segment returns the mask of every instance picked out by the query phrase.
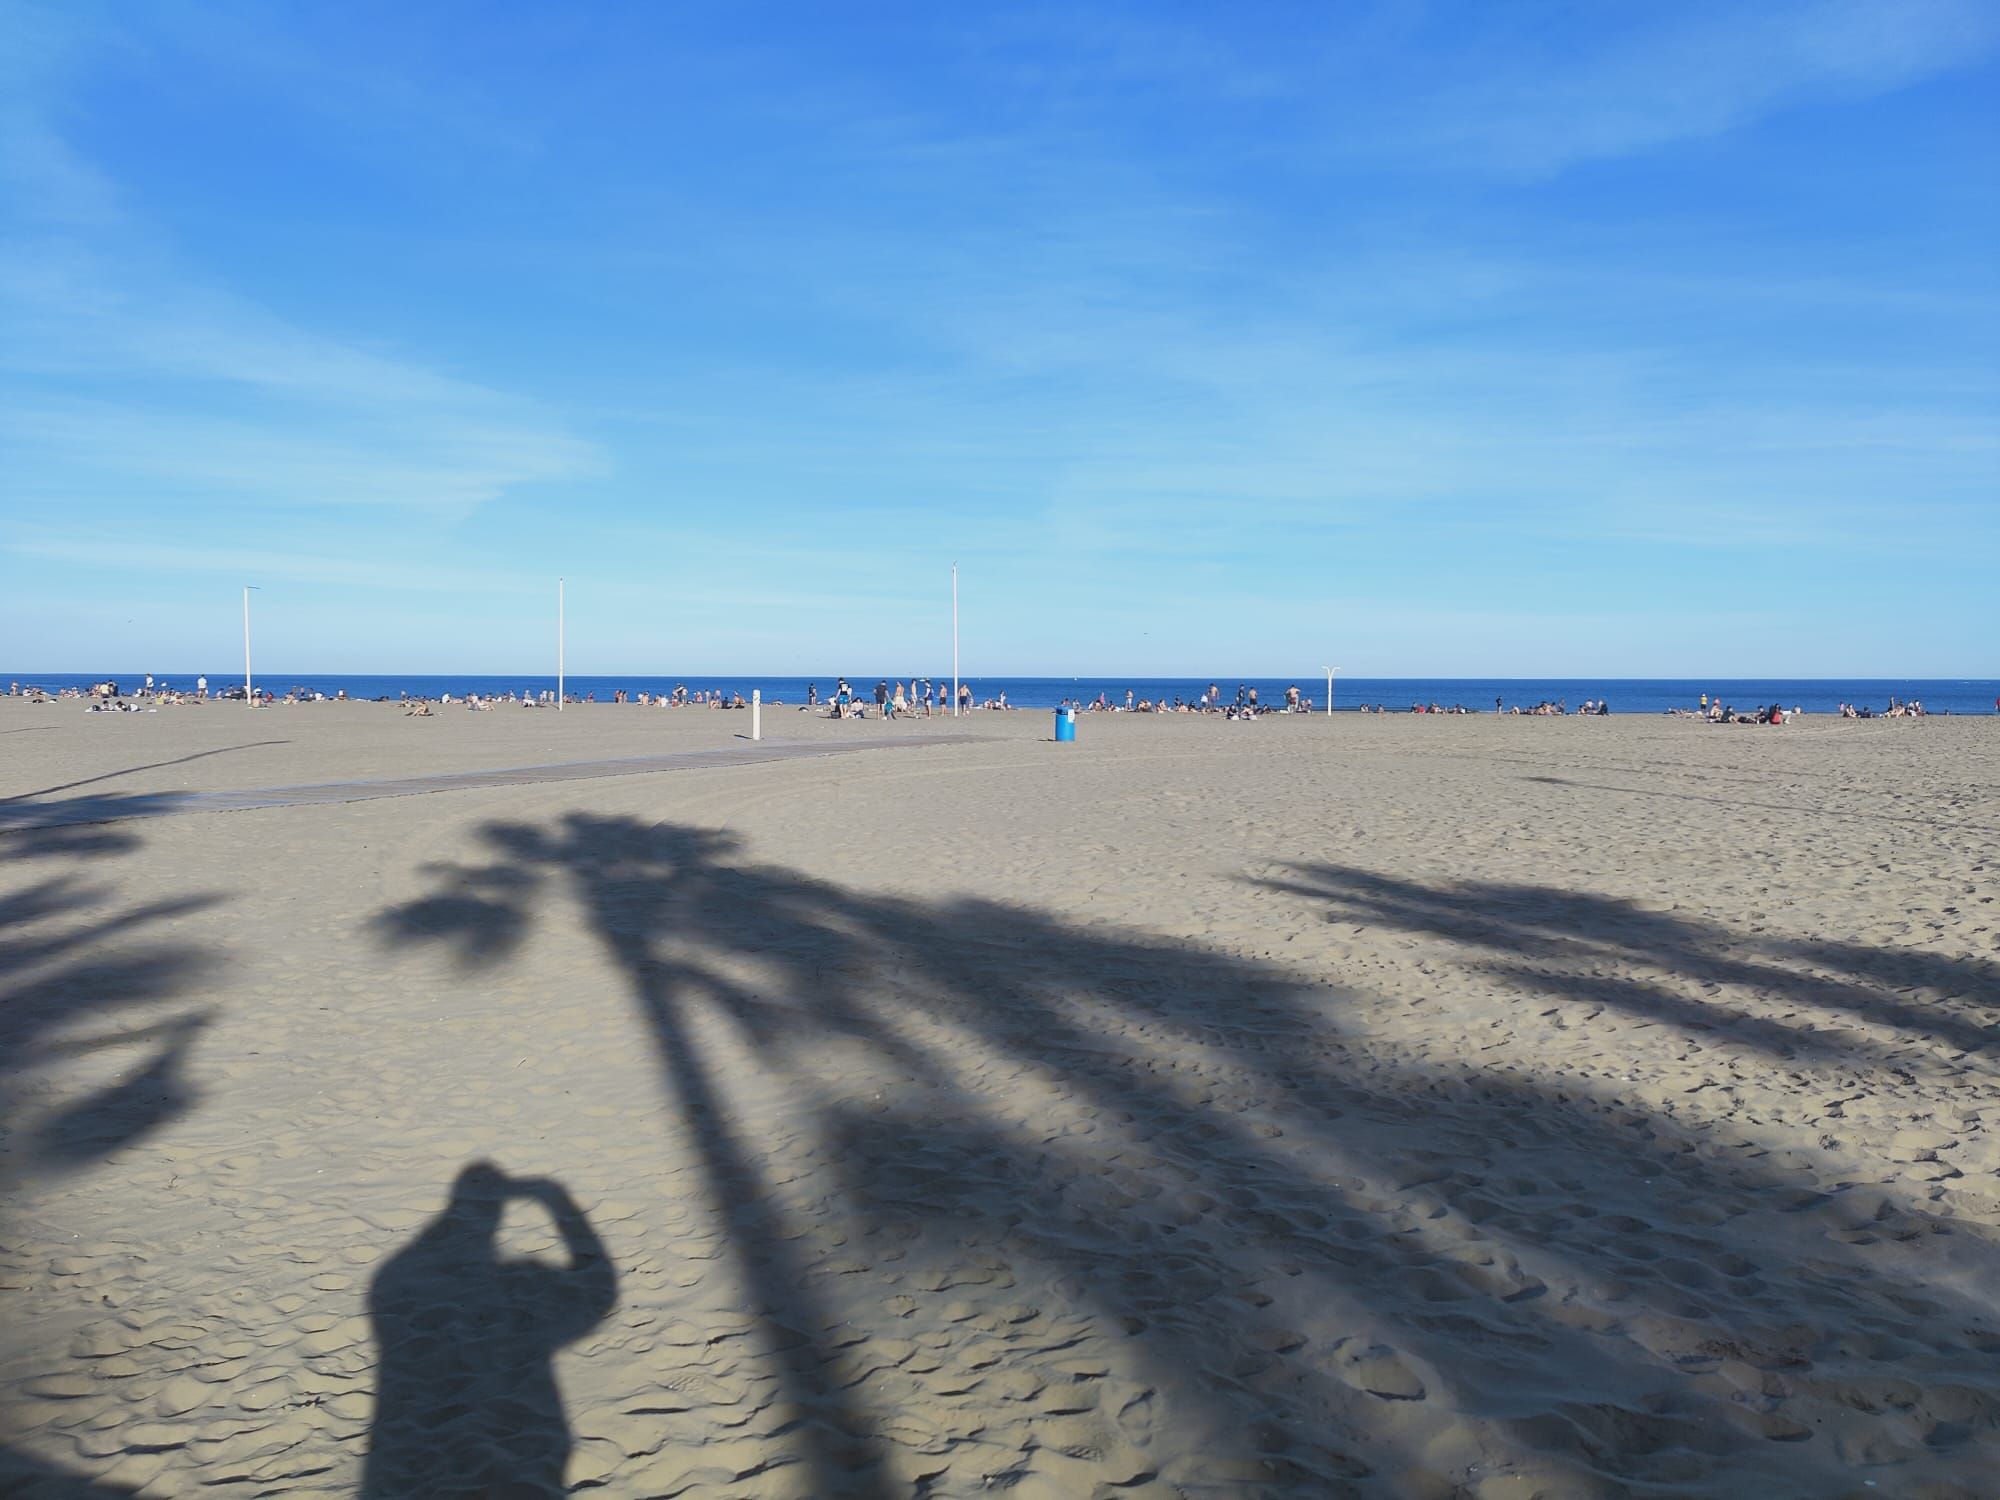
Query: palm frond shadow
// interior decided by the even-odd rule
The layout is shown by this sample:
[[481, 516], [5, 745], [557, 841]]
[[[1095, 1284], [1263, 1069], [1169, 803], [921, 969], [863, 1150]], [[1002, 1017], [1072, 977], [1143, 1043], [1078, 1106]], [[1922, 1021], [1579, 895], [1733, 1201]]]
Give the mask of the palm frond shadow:
[[[1022, 906], [873, 896], [744, 858], [727, 834], [578, 813], [548, 826], [489, 824], [490, 864], [436, 871], [439, 893], [380, 914], [384, 941], [444, 943], [470, 972], [511, 952], [551, 889], [573, 897], [653, 1034], [670, 1101], [701, 1144], [703, 1184], [755, 1304], [786, 1417], [764, 1434], [774, 1462], [803, 1464], [815, 1494], [908, 1493], [911, 1473], [946, 1484], [1154, 1482], [1191, 1494], [1452, 1494], [1500, 1473], [1610, 1490], [1716, 1482], [1838, 1489], [1859, 1452], [1945, 1485], [1974, 1474], [2000, 1434], [1999, 1324], [1982, 1289], [2000, 1288], [2000, 1257], [1985, 1230], [1885, 1191], [1831, 1179], [1810, 1156], [1773, 1161], [1621, 1100], [1465, 1067], [1413, 1067], [1341, 1034], [1352, 993], [1280, 968], [1153, 936], [1078, 927]], [[746, 1136], [731, 1105], [732, 1072], [705, 1042], [717, 1027], [797, 1097], [803, 1135], [783, 1164]], [[856, 1327], [882, 1342], [923, 1334], [928, 1361], [850, 1380]], [[831, 1223], [844, 1250], [826, 1256], [807, 1230]], [[1298, 888], [1323, 898], [1330, 884], [1316, 871]]]
[[[1803, 940], [1737, 933], [1694, 916], [1649, 910], [1615, 898], [1551, 887], [1468, 881], [1441, 887], [1333, 865], [1302, 867], [1293, 878], [1255, 883], [1320, 905], [1327, 921], [1352, 921], [1432, 935], [1487, 955], [1485, 971], [1527, 990], [1610, 1005], [1695, 1032], [1721, 1032], [1780, 1058], [1815, 1054], [1854, 1058], [1882, 1067], [1910, 1064], [1914, 1039], [1932, 1040], [1957, 1057], [2000, 1054], [2000, 962], [1886, 949], [1833, 939]], [[1686, 992], [1688, 985], [1754, 994], [1784, 1008], [1777, 1017]], [[1591, 972], [1604, 958], [1659, 972], [1661, 980], [1635, 981]]]
[[[138, 1142], [186, 1114], [199, 1100], [185, 1070], [190, 1049], [214, 1017], [211, 1008], [178, 1004], [210, 965], [209, 957], [190, 945], [157, 936], [177, 920], [213, 907], [220, 897], [198, 894], [119, 908], [112, 887], [60, 873], [0, 896], [0, 1176], [12, 1180], [82, 1167]], [[127, 852], [137, 839], [58, 839], [45, 849], [41, 839], [16, 834], [3, 842], [7, 851], [89, 856]], [[142, 1047], [138, 1061], [109, 1081], [79, 1085], [64, 1073], [81, 1060]]]
[[[188, 1075], [188, 1056], [214, 1016], [209, 1006], [185, 1003], [209, 965], [204, 952], [170, 936], [173, 922], [211, 906], [217, 898], [197, 895], [121, 906], [114, 883], [90, 880], [58, 863], [55, 872], [0, 895], [0, 1201], [13, 1221], [16, 1189], [86, 1170], [140, 1145], [196, 1108], [200, 1093]], [[0, 1445], [0, 1493], [109, 1498], [134, 1492], [121, 1486], [94, 1481], [23, 1447]], [[0, 836], [0, 858], [18, 873], [27, 859], [69, 861], [124, 854], [140, 846], [137, 838], [122, 832], [41, 830]], [[0, 1360], [11, 1366], [31, 1352], [49, 1320], [9, 1317], [0, 1327]], [[46, 1245], [46, 1237], [23, 1235], [14, 1221], [0, 1225], [12, 1272], [29, 1245]], [[13, 1430], [8, 1439], [45, 1448], [51, 1434]], [[54, 1440], [65, 1457], [71, 1450], [65, 1436]]]

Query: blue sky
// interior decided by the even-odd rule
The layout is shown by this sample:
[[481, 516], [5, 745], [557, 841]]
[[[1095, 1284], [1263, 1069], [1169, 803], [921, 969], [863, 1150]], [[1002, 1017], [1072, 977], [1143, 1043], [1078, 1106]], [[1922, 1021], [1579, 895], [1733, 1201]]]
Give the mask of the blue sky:
[[1330, 658], [1354, 675], [1993, 675], [2000, 670], [2000, 8], [1987, 3], [1181, 5], [49, 5], [0, 4], [0, 637], [8, 670], [218, 670], [240, 656], [239, 586], [258, 583], [258, 655], [274, 671], [522, 671], [549, 657], [555, 576], [567, 575], [573, 672], [931, 671], [948, 648], [950, 562], [961, 564], [968, 672], [1301, 673]]

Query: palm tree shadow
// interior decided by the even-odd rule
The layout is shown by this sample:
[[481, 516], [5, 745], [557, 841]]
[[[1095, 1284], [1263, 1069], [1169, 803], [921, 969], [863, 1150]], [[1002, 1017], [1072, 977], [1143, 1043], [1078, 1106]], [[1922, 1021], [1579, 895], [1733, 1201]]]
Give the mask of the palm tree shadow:
[[[2000, 1283], [1993, 1238], [1947, 1216], [1828, 1179], [1814, 1161], [1721, 1156], [1698, 1132], [1621, 1100], [1458, 1068], [1387, 1061], [1340, 1037], [1341, 991], [1275, 967], [1146, 937], [1083, 929], [1017, 906], [871, 897], [780, 868], [743, 863], [726, 834], [573, 814], [556, 826], [488, 825], [494, 864], [441, 872], [448, 889], [380, 916], [384, 940], [445, 942], [471, 968], [511, 951], [549, 874], [572, 890], [651, 1030], [674, 1105], [695, 1129], [704, 1175], [796, 1415], [767, 1439], [825, 1495], [892, 1493], [884, 1461], [917, 1410], [958, 1409], [966, 1429], [1031, 1433], [1012, 1455], [982, 1451], [988, 1482], [1016, 1481], [1029, 1463], [1123, 1464], [1121, 1483], [1159, 1479], [1203, 1495], [1451, 1493], [1515, 1470], [1588, 1486], [1838, 1485], [1856, 1448], [1801, 1448], [1821, 1421], [1879, 1433], [1879, 1459], [1969, 1474], [2000, 1429], [1992, 1308], [1969, 1288]], [[930, 1380], [887, 1370], [846, 1387], [831, 1381], [829, 1266], [810, 1253], [730, 1109], [729, 1074], [704, 1049], [696, 1019], [720, 1019], [764, 1069], [810, 1100], [815, 1206], [852, 1227], [873, 1300], [928, 1337]], [[1086, 1313], [1058, 1329], [1032, 1308], [957, 1336], [948, 1289], [1019, 1282]], [[1919, 1338], [1939, 1393], [1926, 1449], [1898, 1434], [1880, 1382]], [[1030, 1419], [1003, 1410], [1027, 1376], [1073, 1345], [1072, 1389]], [[827, 1058], [838, 1047], [865, 1053], [896, 1086], [858, 1098]], [[1951, 1275], [1928, 1288], [1883, 1246], [1921, 1244]], [[1136, 1385], [1109, 1396], [1111, 1368], [1135, 1370]], [[1060, 1469], [1088, 1488], [1104, 1470]]]
[[0, 1495], [19, 1496], [26, 1500], [136, 1500], [140, 1492], [126, 1486], [96, 1481], [0, 1443]]
[[663, 950], [674, 932], [704, 930], [712, 880], [729, 881], [733, 839], [695, 829], [639, 829], [625, 822], [572, 816], [558, 834], [513, 824], [489, 825], [485, 837], [510, 858], [478, 868], [432, 867], [451, 888], [381, 914], [377, 935], [394, 946], [426, 941], [450, 944], [463, 967], [487, 968], [511, 954], [530, 925], [524, 908], [549, 872], [568, 877], [596, 933], [626, 977], [655, 1043], [664, 1079], [696, 1141], [707, 1198], [734, 1226], [737, 1267], [759, 1320], [765, 1351], [778, 1367], [785, 1409], [780, 1430], [791, 1452], [778, 1461], [804, 1464], [817, 1494], [877, 1494], [871, 1472], [880, 1461], [867, 1416], [827, 1373], [827, 1353], [811, 1336], [837, 1322], [813, 1293], [787, 1238], [770, 1220], [767, 1184], [700, 1047], [688, 1036], [689, 1011], [729, 993], [729, 987], [702, 964], [682, 961]]
[[290, 744], [290, 740], [269, 740], [214, 748], [171, 759], [126, 768], [70, 782], [0, 798], [0, 805], [28, 802], [37, 798], [149, 770], [184, 764], [197, 760], [243, 750]]
[[[484, 1162], [468, 1166], [456, 1178], [446, 1205], [420, 1233], [383, 1263], [372, 1280], [367, 1305], [379, 1351], [376, 1409], [360, 1493], [369, 1500], [562, 1494], [572, 1440], [552, 1365], [556, 1352], [596, 1328], [616, 1303], [616, 1270], [587, 1218], [560, 1185], [548, 1179], [515, 1179]], [[568, 1254], [568, 1266], [502, 1258], [498, 1243], [501, 1215], [510, 1199], [537, 1203], [549, 1214]]]
[[[1695, 1031], [1718, 1031], [1775, 1056], [1858, 1057], [1884, 1067], [1910, 1061], [1909, 1039], [1928, 1038], [1959, 1057], [2000, 1054], [2000, 965], [1988, 960], [1879, 949], [1848, 941], [1743, 935], [1696, 917], [1647, 910], [1617, 898], [1547, 886], [1466, 881], [1438, 887], [1368, 871], [1325, 864], [1299, 867], [1291, 878], [1252, 883], [1324, 906], [1328, 921], [1358, 922], [1432, 935], [1494, 957], [1481, 965], [1493, 977]], [[1754, 1013], [1713, 995], [1719, 988], [1777, 998], [1789, 1006], [1783, 1017]], [[1663, 979], [1608, 978], [1600, 972], [1604, 959], [1655, 972]], [[1898, 1035], [1873, 1037], [1850, 1030], [1854, 1022]], [[1700, 998], [1684, 992], [1688, 984], [1703, 986]]]
[[197, 1036], [211, 1023], [212, 1011], [186, 1011], [159, 1025], [93, 1040], [86, 1046], [93, 1051], [142, 1041], [155, 1045], [149, 1056], [114, 1082], [85, 1097], [55, 1109], [38, 1121], [31, 1137], [31, 1148], [46, 1167], [81, 1165], [145, 1139], [191, 1111], [198, 1097], [185, 1077], [186, 1059]]
[[[193, 895], [110, 911], [110, 888], [60, 874], [0, 896], [0, 1138], [11, 1138], [0, 1176], [25, 1177], [84, 1167], [155, 1133], [194, 1108], [199, 1096], [186, 1075], [187, 1056], [214, 1016], [210, 1008], [183, 1008], [158, 1020], [159, 1010], [197, 983], [212, 959], [190, 945], [144, 937], [134, 945], [123, 941], [215, 905], [218, 896]], [[142, 1060], [107, 1083], [79, 1086], [63, 1073], [69, 1064], [135, 1046], [148, 1048]], [[138, 841], [123, 840], [25, 841], [30, 852], [88, 856], [124, 852]], [[118, 1018], [134, 1013], [143, 1018], [138, 1025], [119, 1026]], [[17, 835], [0, 842], [11, 853], [24, 841]]]
[[[0, 1202], [12, 1207], [13, 1190], [81, 1173], [139, 1147], [197, 1107], [201, 1094], [189, 1076], [189, 1057], [214, 1017], [213, 1007], [184, 1003], [208, 970], [212, 957], [189, 942], [164, 936], [176, 921], [215, 905], [215, 895], [192, 895], [138, 905], [119, 905], [114, 884], [84, 878], [82, 862], [132, 852], [142, 841], [123, 830], [53, 829], [0, 832], [0, 868], [20, 877], [32, 861], [56, 861], [54, 874], [36, 876], [0, 895]], [[14, 1426], [0, 1445], [0, 1493], [60, 1497], [110, 1497], [134, 1492], [73, 1473], [43, 1451], [52, 1443], [65, 1461], [73, 1449], [68, 1437]], [[62, 1283], [37, 1283], [0, 1327], [0, 1363], [39, 1357], [42, 1368], [75, 1374], [91, 1368], [37, 1342], [62, 1320], [102, 1314], [96, 1293], [85, 1307], [60, 1303]], [[8, 1241], [10, 1264], [47, 1254], [47, 1245], [0, 1222], [0, 1240]], [[108, 1384], [96, 1394], [116, 1405]]]

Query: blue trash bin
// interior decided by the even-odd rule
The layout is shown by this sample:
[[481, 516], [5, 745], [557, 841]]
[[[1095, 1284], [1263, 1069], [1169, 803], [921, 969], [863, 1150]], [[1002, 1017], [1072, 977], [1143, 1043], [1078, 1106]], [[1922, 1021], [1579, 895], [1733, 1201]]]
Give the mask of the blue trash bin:
[[1073, 742], [1076, 738], [1076, 710], [1072, 707], [1063, 707], [1055, 710], [1055, 742]]

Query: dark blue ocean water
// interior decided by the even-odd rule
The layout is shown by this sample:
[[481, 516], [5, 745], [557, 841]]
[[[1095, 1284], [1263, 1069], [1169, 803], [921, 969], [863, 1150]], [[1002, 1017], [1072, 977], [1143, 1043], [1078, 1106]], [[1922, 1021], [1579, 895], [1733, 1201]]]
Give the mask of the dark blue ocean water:
[[[1406, 710], [1417, 702], [1491, 712], [1497, 699], [1508, 708], [1561, 700], [1573, 711], [1587, 699], [1603, 699], [1614, 713], [1660, 713], [1675, 707], [1694, 707], [1703, 691], [1742, 711], [1774, 702], [1826, 714], [1846, 702], [1882, 711], [1892, 698], [1921, 701], [1930, 712], [1992, 715], [2000, 694], [2000, 680], [1684, 679], [1355, 679], [1336, 680], [1335, 710], [1353, 710], [1364, 705]], [[1102, 693], [1121, 705], [1129, 688], [1137, 699], [1197, 700], [1213, 681], [1228, 701], [1240, 686], [1256, 688], [1261, 704], [1279, 705], [1290, 682], [1323, 708], [1326, 679], [1322, 677], [1215, 679], [968, 677], [976, 702], [1004, 693], [1012, 707], [1049, 709], [1067, 700], [1086, 704]], [[555, 688], [554, 674], [367, 675], [259, 673], [257, 687], [281, 694], [294, 687], [363, 699], [451, 694], [517, 694]], [[815, 678], [755, 675], [690, 677], [620, 674], [566, 677], [567, 691], [607, 702], [616, 688], [665, 694], [679, 684], [695, 690], [762, 691], [767, 702], [803, 703], [808, 682], [816, 683], [823, 701], [831, 696], [837, 677], [832, 673]], [[128, 693], [141, 689], [145, 673], [0, 673], [0, 679], [52, 689], [112, 679]], [[225, 669], [206, 673], [213, 693], [241, 683], [241, 675]], [[848, 674], [857, 695], [870, 699], [878, 674]], [[192, 687], [199, 673], [166, 673], [159, 679], [176, 688]]]

